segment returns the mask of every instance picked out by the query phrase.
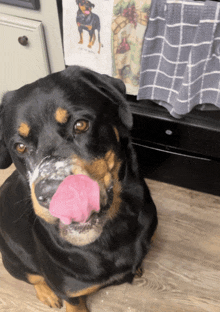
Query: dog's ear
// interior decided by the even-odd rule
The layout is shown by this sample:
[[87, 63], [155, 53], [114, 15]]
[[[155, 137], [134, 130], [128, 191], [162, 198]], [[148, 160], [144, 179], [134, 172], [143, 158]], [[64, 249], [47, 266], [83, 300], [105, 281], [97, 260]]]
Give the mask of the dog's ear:
[[118, 105], [118, 114], [121, 121], [127, 129], [131, 129], [133, 124], [133, 120], [128, 101], [127, 102], [126, 95], [126, 89], [125, 85], [122, 80], [111, 77], [107, 75], [98, 73], [91, 70], [87, 68], [78, 66], [69, 66], [65, 71], [61, 72], [61, 76], [60, 80], [67, 79], [75, 85], [75, 87], [83, 89], [84, 88], [90, 89], [99, 93], [100, 93], [110, 101], [114, 105]]
[[6, 102], [7, 95], [6, 95], [3, 97], [2, 104], [0, 104], [0, 169], [5, 169], [9, 167], [12, 163], [12, 160], [9, 153], [4, 140], [4, 135], [3, 118], [3, 114], [4, 106]]
[[126, 89], [125, 85], [122, 80], [110, 77], [111, 76], [106, 75], [102, 75], [103, 79], [106, 83], [105, 91], [108, 95], [108, 96], [114, 103], [119, 105], [119, 116], [123, 124], [129, 129], [131, 129], [133, 124], [133, 119], [129, 104], [126, 98]]

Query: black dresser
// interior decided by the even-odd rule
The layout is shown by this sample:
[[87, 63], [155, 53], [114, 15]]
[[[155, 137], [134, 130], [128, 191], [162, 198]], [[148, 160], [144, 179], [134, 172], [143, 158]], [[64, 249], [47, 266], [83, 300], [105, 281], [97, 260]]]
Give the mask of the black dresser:
[[134, 118], [134, 125], [132, 131], [133, 144], [137, 152], [140, 165], [145, 177], [156, 180], [216, 195], [220, 195], [220, 111], [201, 111], [195, 110], [182, 119], [176, 119], [171, 116], [166, 109], [150, 101], [136, 101], [134, 97], [128, 96]]

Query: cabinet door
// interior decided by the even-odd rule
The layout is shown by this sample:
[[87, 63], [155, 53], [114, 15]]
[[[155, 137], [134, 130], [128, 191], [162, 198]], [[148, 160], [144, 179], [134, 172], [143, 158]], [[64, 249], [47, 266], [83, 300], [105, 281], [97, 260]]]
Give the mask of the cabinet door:
[[9, 90], [17, 89], [25, 84], [32, 82], [50, 73], [49, 63], [48, 60], [42, 22], [12, 16], [4, 14], [0, 14], [0, 40], [1, 44], [0, 53], [0, 58], [1, 62], [0, 69], [0, 98], [2, 97], [3, 93]]

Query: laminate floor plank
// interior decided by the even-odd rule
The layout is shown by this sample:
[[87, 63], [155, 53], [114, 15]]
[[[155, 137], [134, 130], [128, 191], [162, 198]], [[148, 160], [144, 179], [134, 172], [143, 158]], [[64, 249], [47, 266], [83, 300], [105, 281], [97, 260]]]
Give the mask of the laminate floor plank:
[[[144, 273], [142, 277], [134, 281], [133, 285], [125, 284], [104, 289], [89, 297], [88, 304], [91, 312], [206, 312], [220, 312], [220, 197], [194, 191], [150, 180], [147, 181], [158, 210], [159, 224], [153, 239], [152, 248], [143, 263]], [[8, 274], [0, 261], [0, 312], [34, 312], [65, 311], [65, 308], [52, 310], [37, 300], [33, 287], [15, 279]], [[0, 170], [0, 185], [14, 168], [6, 170]]]

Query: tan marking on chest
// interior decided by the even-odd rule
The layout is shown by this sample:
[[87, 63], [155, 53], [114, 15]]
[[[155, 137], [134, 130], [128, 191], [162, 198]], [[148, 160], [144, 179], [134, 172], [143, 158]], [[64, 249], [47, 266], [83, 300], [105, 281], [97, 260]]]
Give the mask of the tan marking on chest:
[[119, 133], [116, 127], [113, 127], [113, 129], [115, 133], [117, 141], [120, 142], [120, 138]]

